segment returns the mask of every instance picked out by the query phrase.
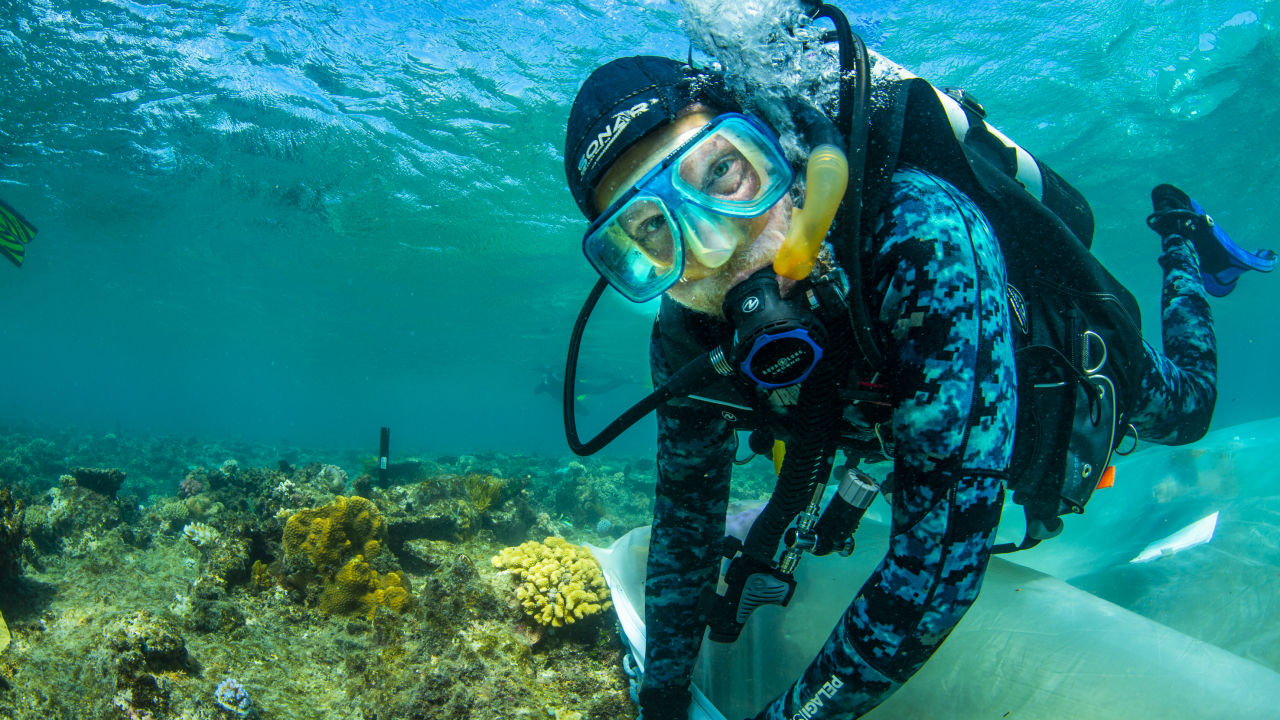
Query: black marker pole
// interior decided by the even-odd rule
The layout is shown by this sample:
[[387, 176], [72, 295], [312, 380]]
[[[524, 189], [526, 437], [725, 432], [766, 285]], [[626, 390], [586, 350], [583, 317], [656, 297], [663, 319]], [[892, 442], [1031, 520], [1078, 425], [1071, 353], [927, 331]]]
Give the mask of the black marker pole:
[[389, 445], [390, 431], [389, 427], [381, 427], [380, 438], [379, 463], [379, 484], [385, 487], [386, 483], [389, 460]]

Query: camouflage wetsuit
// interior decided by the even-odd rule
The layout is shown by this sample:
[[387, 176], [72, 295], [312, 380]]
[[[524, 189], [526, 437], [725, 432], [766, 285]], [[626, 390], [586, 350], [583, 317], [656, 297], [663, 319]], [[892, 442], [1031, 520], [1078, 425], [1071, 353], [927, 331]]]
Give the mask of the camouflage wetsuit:
[[[893, 399], [894, 475], [892, 538], [887, 556], [862, 588], [802, 677], [758, 716], [770, 720], [856, 717], [875, 707], [923, 665], [976, 599], [1001, 511], [1002, 479], [1010, 460], [1015, 412], [1015, 379], [1003, 260], [989, 225], [972, 201], [946, 182], [917, 169], [898, 171], [874, 239], [879, 251], [872, 264], [876, 311], [888, 339], [886, 362]], [[704, 633], [696, 611], [700, 593], [715, 581], [718, 564], [715, 548], [724, 535], [734, 439], [730, 427], [710, 405], [668, 403], [658, 418], [659, 475], [646, 587], [647, 652], [643, 700], [686, 686]], [[1143, 438], [1188, 441], [1203, 432], [1213, 405], [1216, 363], [1213, 334], [1194, 250], [1186, 240], [1167, 238], [1161, 263], [1165, 270], [1163, 330], [1167, 359], [1148, 346], [1143, 396], [1151, 401], [1136, 413]], [[669, 348], [682, 340], [662, 337], [657, 323], [650, 351], [655, 383], [661, 383], [680, 365]], [[645, 718], [666, 717], [646, 707]]]

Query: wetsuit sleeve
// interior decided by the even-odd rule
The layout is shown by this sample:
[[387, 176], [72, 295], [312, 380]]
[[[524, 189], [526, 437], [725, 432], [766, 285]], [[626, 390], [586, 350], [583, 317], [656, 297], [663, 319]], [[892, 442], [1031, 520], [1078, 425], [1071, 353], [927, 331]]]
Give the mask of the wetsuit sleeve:
[[886, 333], [887, 384], [893, 388], [894, 486], [891, 499], [893, 518], [889, 551], [855, 598], [802, 678], [758, 716], [772, 720], [800, 717], [810, 720], [858, 717], [878, 705], [913, 675], [942, 643], [977, 597], [1000, 515], [1004, 476], [1011, 456], [1016, 388], [1006, 298], [1004, 264], [989, 224], [971, 200], [944, 181], [914, 169], [897, 173], [874, 240], [879, 252], [872, 262], [874, 310]]
[[[718, 569], [717, 547], [723, 538], [734, 447], [733, 431], [719, 413], [702, 404], [685, 400], [668, 403], [657, 411], [657, 484], [645, 589], [646, 650], [644, 686], [640, 698], [645, 720], [661, 720], [669, 715], [658, 707], [672, 704], [670, 717], [685, 718], [685, 708], [680, 705], [684, 698], [705, 627], [698, 619], [698, 603], [704, 588], [714, 587]], [[679, 367], [661, 333], [662, 323], [655, 323], [650, 354], [654, 385], [661, 386]]]

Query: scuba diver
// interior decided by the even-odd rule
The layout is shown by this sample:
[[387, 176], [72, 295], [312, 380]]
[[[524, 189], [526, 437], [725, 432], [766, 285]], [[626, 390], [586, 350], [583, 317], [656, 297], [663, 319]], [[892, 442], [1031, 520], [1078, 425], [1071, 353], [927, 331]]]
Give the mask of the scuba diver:
[[[585, 415], [589, 413], [585, 401], [590, 398], [627, 386], [647, 387], [647, 383], [631, 377], [627, 377], [620, 374], [615, 374], [604, 377], [576, 378], [573, 394], [577, 414]], [[538, 380], [533, 391], [535, 395], [544, 393], [558, 400], [565, 394], [564, 377], [561, 370], [543, 366], [537, 370]]]
[[[619, 374], [613, 374], [605, 377], [576, 378], [574, 394], [580, 400], [628, 386], [647, 386], [646, 382]], [[562, 371], [546, 365], [537, 370], [538, 380], [534, 388], [534, 394], [547, 394], [559, 399], [564, 393], [564, 383]]]
[[[867, 51], [837, 9], [822, 5], [818, 13], [836, 24], [842, 66], [839, 108], [821, 108], [798, 96], [789, 110], [809, 155], [793, 168], [773, 127], [715, 71], [652, 55], [618, 58], [592, 71], [577, 94], [567, 123], [565, 163], [569, 189], [589, 222], [582, 250], [600, 277], [574, 327], [565, 377], [574, 385], [577, 349], [588, 317], [606, 284], [636, 303], [662, 296], [649, 347], [655, 391], [589, 441], [578, 439], [571, 392], [564, 397], [566, 434], [575, 453], [590, 455], [649, 412], [657, 410], [658, 477], [645, 589], [646, 648], [638, 700], [643, 720], [685, 720], [691, 700], [690, 677], [706, 629], [714, 641], [733, 641], [756, 606], [788, 603], [796, 589], [791, 572], [802, 553], [849, 552], [860, 513], [881, 490], [893, 509], [890, 548], [802, 675], [755, 717], [762, 720], [854, 718], [878, 706], [927, 662], [976, 599], [991, 552], [1007, 485], [1028, 515], [1027, 547], [1062, 530], [1058, 515], [1081, 510], [1122, 440], [1188, 444], [1207, 433], [1216, 398], [1216, 342], [1205, 285], [1228, 292], [1244, 269], [1271, 270], [1275, 255], [1240, 251], [1185, 194], [1169, 185], [1155, 188], [1150, 224], [1161, 237], [1163, 353], [1143, 340], [1136, 302], [1088, 252], [1093, 220], [1086, 202], [1056, 174], [985, 125], [980, 105], [960, 93], [946, 94], [917, 78], [886, 80], [872, 109]], [[749, 431], [752, 452], [772, 455], [779, 475], [774, 493], [744, 538], [726, 538], [726, 511], [739, 431]], [[824, 511], [818, 504], [840, 449], [839, 488]], [[883, 484], [859, 467], [859, 461], [892, 463]], [[717, 592], [724, 558], [726, 592]]]

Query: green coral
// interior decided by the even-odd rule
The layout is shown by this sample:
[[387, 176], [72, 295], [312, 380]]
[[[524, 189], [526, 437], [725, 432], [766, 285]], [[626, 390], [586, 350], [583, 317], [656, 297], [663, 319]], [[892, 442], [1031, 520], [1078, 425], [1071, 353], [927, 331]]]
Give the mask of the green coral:
[[[386, 540], [386, 521], [374, 503], [360, 496], [338, 497], [327, 505], [300, 511], [290, 516], [286, 522], [282, 540], [287, 567], [306, 569], [296, 574], [304, 581], [313, 579], [319, 582], [319, 606], [322, 611], [338, 614], [362, 613], [372, 617], [378, 607], [387, 607], [397, 612], [403, 612], [413, 606], [413, 599], [407, 579], [397, 571], [379, 573], [368, 562], [381, 553]], [[254, 575], [255, 582], [262, 583], [264, 574], [259, 568]]]
[[529, 541], [515, 547], [507, 547], [491, 560], [495, 567], [509, 571], [519, 581], [515, 594], [526, 615], [542, 626], [561, 627], [599, 614], [611, 607], [608, 590], [599, 564], [585, 547], [569, 543], [561, 538], [547, 537], [543, 542]]

